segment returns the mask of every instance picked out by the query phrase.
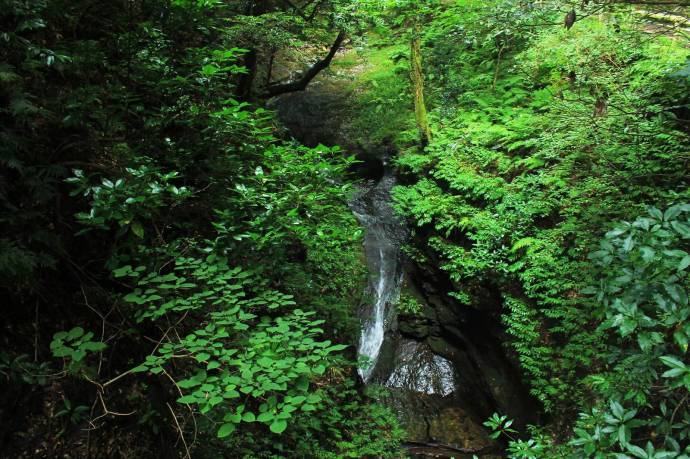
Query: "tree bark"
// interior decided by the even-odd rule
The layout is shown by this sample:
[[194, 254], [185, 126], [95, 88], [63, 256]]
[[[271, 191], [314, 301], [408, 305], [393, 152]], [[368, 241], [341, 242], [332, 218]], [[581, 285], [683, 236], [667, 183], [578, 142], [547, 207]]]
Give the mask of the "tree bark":
[[420, 144], [423, 149], [428, 145], [431, 139], [431, 134], [427, 114], [424, 95], [424, 79], [422, 66], [421, 47], [418, 24], [415, 24], [415, 29], [411, 41], [411, 49], [410, 66], [414, 103], [415, 116], [420, 138]]
[[253, 86], [257, 71], [257, 66], [258, 60], [257, 51], [251, 48], [243, 57], [243, 65], [248, 72], [241, 74], [235, 92], [238, 99], [243, 100], [248, 100], [251, 96]]

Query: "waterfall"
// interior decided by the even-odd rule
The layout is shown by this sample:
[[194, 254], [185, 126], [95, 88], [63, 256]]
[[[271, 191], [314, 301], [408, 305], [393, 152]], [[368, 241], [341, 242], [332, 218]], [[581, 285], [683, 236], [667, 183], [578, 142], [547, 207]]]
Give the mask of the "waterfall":
[[379, 277], [375, 290], [376, 296], [372, 319], [366, 321], [362, 329], [359, 350], [359, 355], [367, 358], [370, 363], [366, 368], [359, 368], [360, 374], [364, 381], [368, 380], [372, 373], [377, 361], [379, 352], [384, 338], [385, 315], [386, 297], [384, 296], [386, 283], [386, 278], [383, 249], [379, 248], [379, 262], [380, 266]]
[[370, 273], [369, 291], [373, 296], [371, 304], [365, 305], [358, 354], [369, 362], [358, 371], [365, 383], [369, 380], [375, 368], [385, 336], [387, 319], [391, 312], [390, 307], [398, 298], [402, 276], [400, 265], [400, 242], [402, 238], [403, 230], [390, 205], [390, 191], [395, 184], [395, 180], [392, 174], [387, 174], [377, 182], [371, 182], [363, 188], [358, 196], [351, 204], [353, 212], [366, 231], [364, 245]]

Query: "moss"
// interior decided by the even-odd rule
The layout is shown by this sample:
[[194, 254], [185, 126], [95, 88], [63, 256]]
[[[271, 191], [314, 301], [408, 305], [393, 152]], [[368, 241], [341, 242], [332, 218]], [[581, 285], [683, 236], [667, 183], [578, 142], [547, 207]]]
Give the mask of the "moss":
[[353, 92], [352, 121], [350, 127], [352, 139], [363, 145], [388, 145], [398, 150], [414, 141], [416, 136], [415, 129], [414, 113], [410, 88], [407, 57], [409, 53], [407, 43], [380, 43], [379, 38], [373, 36], [370, 40], [376, 45], [367, 47], [364, 51], [347, 53], [336, 61], [336, 68], [354, 68], [360, 66], [350, 84]]

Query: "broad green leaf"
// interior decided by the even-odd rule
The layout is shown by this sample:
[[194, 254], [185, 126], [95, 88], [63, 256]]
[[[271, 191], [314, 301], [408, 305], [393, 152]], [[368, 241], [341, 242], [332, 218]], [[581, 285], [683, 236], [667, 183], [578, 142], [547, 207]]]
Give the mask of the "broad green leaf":
[[675, 368], [686, 369], [686, 365], [675, 357], [673, 356], [661, 356], [660, 359], [665, 365]]
[[235, 424], [231, 423], [224, 423], [219, 429], [217, 433], [218, 438], [223, 438], [228, 436], [234, 432], [236, 428]]
[[189, 404], [196, 403], [198, 399], [197, 398], [196, 396], [192, 395], [185, 395], [187, 396], [180, 397], [177, 401], [180, 403], [185, 404]]
[[270, 425], [270, 429], [273, 433], [280, 434], [287, 428], [287, 421], [279, 419], [277, 420], [276, 420]]

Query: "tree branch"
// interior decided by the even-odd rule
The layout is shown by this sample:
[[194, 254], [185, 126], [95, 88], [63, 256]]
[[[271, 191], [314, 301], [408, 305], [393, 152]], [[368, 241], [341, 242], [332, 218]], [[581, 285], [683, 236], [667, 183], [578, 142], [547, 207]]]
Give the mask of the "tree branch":
[[280, 84], [269, 84], [263, 97], [272, 97], [282, 94], [304, 90], [313, 79], [323, 70], [329, 66], [335, 55], [340, 48], [346, 37], [346, 31], [340, 30], [326, 57], [314, 64], [305, 71], [295, 80], [288, 83]]
[[[300, 6], [294, 3], [290, 0], [282, 0], [291, 8], [301, 17], [306, 21], [310, 22], [313, 20], [317, 13], [321, 4], [322, 4], [324, 0], [312, 0], [305, 3], [304, 5]], [[311, 13], [307, 15], [306, 10], [311, 4], [315, 4], [313, 8]]]

